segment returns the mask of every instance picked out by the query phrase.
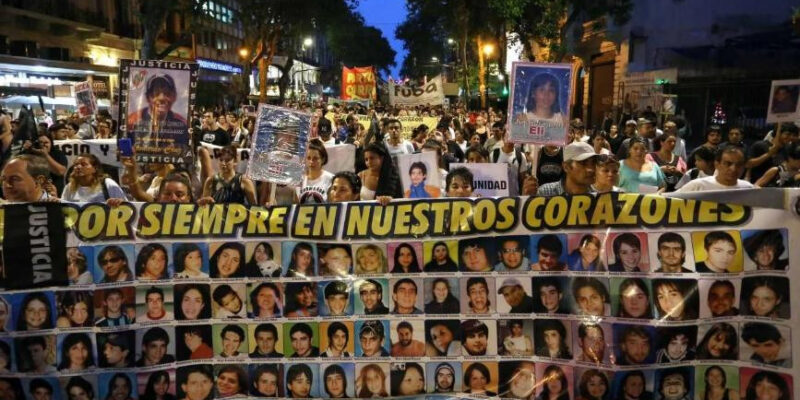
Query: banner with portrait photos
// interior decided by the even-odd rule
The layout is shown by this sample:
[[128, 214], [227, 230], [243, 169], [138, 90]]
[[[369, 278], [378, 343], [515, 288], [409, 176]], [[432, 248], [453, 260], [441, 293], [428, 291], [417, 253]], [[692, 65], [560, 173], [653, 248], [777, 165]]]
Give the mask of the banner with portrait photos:
[[186, 164], [190, 162], [192, 154], [189, 120], [194, 106], [196, 85], [199, 70], [197, 64], [174, 61], [152, 60], [120, 60], [119, 118], [121, 122], [119, 126], [119, 139], [131, 139], [135, 153], [137, 162], [163, 164], [163, 163]]
[[190, 204], [63, 205], [68, 234], [66, 251], [68, 287], [0, 292], [0, 389], [20, 400], [44, 393], [54, 398], [203, 399], [230, 397], [299, 398], [442, 396], [542, 399], [705, 399], [713, 392], [734, 400], [798, 400], [796, 359], [800, 363], [796, 324], [799, 293], [791, 282], [800, 248], [791, 245], [800, 231], [797, 212], [636, 194], [606, 194], [598, 196], [396, 200], [385, 206], [372, 202], [263, 208], [226, 203], [202, 207]]

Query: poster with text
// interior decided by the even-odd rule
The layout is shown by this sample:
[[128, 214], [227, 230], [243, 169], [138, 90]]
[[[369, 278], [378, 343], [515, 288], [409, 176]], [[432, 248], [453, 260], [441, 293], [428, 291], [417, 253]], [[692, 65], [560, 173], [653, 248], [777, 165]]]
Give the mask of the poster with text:
[[129, 138], [133, 144], [137, 161], [141, 163], [162, 163], [185, 164], [191, 161], [192, 153], [189, 123], [195, 99], [195, 93], [198, 70], [197, 64], [191, 63], [155, 60], [121, 60], [120, 73], [120, 92], [119, 113], [121, 121], [119, 138]]
[[509, 104], [508, 135], [511, 141], [517, 143], [530, 143], [556, 145], [563, 145], [567, 143], [570, 109], [570, 99], [573, 88], [572, 64], [554, 64], [519, 62], [512, 63], [510, 103]]

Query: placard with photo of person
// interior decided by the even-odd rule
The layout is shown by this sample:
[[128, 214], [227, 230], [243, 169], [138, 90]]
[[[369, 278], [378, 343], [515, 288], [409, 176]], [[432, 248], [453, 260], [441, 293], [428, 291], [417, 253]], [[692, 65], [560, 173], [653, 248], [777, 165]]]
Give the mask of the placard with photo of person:
[[439, 198], [442, 194], [442, 178], [438, 166], [437, 154], [434, 152], [424, 152], [412, 154], [401, 154], [396, 156], [397, 166], [403, 187], [404, 198]]
[[329, 398], [351, 398], [355, 397], [355, 363], [322, 363], [319, 368], [321, 372], [320, 383], [322, 387], [322, 396]]
[[573, 82], [571, 64], [564, 64], [520, 62], [513, 62], [512, 67], [508, 115], [508, 130], [509, 140], [518, 143], [532, 143], [546, 145], [566, 145], [568, 133], [568, 120], [570, 113], [570, 104], [569, 100], [572, 92]]
[[442, 361], [440, 362], [430, 362], [426, 363], [426, 391], [430, 394], [443, 394], [460, 392], [462, 387], [462, 375], [460, 362], [452, 362]]
[[786, 271], [789, 267], [789, 250], [788, 231], [785, 229], [768, 229], [764, 230], [741, 230], [743, 248], [746, 256], [744, 259], [744, 271]]

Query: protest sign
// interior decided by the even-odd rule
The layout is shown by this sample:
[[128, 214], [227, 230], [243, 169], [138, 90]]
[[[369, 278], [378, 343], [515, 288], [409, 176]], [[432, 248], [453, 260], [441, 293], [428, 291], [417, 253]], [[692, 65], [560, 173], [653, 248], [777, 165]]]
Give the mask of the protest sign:
[[[411, 139], [413, 134], [413, 130], [423, 124], [427, 126], [432, 131], [437, 125], [439, 121], [439, 117], [419, 116], [398, 116], [394, 118], [401, 122], [402, 130], [402, 137], [407, 140]], [[355, 117], [358, 123], [364, 126], [365, 131], [368, 131], [371, 125], [371, 120], [369, 116], [356, 114]], [[337, 118], [333, 113], [329, 113], [324, 117], [331, 121], [332, 126], [335, 126], [335, 118]], [[343, 114], [337, 117], [339, 118], [346, 118]]]
[[[533, 391], [546, 398], [548, 385], [576, 397], [582, 382], [600, 381], [594, 393], [600, 398], [612, 398], [631, 382], [644, 393], [679, 393], [681, 398], [702, 398], [709, 384], [752, 400], [768, 388], [780, 400], [800, 399], [795, 358], [800, 356], [800, 337], [793, 330], [798, 311], [797, 270], [790, 261], [800, 257], [800, 248], [790, 245], [800, 231], [797, 211], [644, 195], [609, 193], [595, 196], [396, 200], [384, 206], [374, 202], [266, 207], [231, 204], [183, 204], [61, 205], [68, 231], [66, 255], [70, 270], [68, 286], [0, 292], [0, 355], [6, 356], [0, 384], [13, 389], [40, 379], [65, 399], [69, 388], [90, 388], [100, 394], [115, 381], [142, 382], [128, 387], [143, 395], [148, 381], [163, 382], [164, 375], [176, 384], [164, 385], [167, 394], [184, 399], [189, 388], [201, 398], [214, 397], [226, 379], [237, 382], [240, 397], [291, 397], [297, 387], [288, 376], [306, 376], [312, 385], [305, 397], [328, 398], [335, 387], [321, 377], [340, 374], [352, 398], [382, 392], [383, 397], [430, 394], [473, 396], [478, 392], [506, 398], [529, 398]], [[414, 373], [419, 386], [398, 390], [406, 375]], [[52, 356], [31, 359], [27, 354], [34, 345]], [[272, 385], [258, 386], [258, 377], [275, 378]], [[783, 192], [794, 204], [799, 191]], [[363, 384], [366, 375], [374, 378], [370, 389]], [[710, 248], [726, 247], [722, 258]]]
[[[347, 171], [354, 172], [354, 168], [352, 160], [355, 158], [355, 146], [347, 144], [338, 144], [340, 145], [327, 146], [326, 150], [328, 153], [328, 163], [323, 166], [323, 169], [334, 174], [341, 171]], [[250, 149], [237, 148], [237, 172], [245, 174], [250, 156]], [[219, 152], [224, 147], [202, 142], [201, 146], [208, 149], [214, 171], [218, 170], [218, 160]]]
[[800, 120], [800, 78], [793, 80], [780, 80], [772, 81], [767, 116], [767, 123], [788, 122], [794, 122]]
[[351, 68], [343, 67], [342, 72], [342, 79], [341, 98], [344, 100], [370, 100], [375, 98], [376, 94], [376, 79], [373, 67], [355, 67]]
[[570, 110], [570, 99], [573, 85], [572, 68], [571, 64], [552, 64], [521, 62], [514, 62], [512, 66], [511, 83], [511, 94], [508, 113], [508, 136], [511, 141], [517, 143], [528, 143], [558, 145], [566, 145], [568, 132], [568, 121]]
[[399, 85], [392, 82], [389, 83], [389, 99], [391, 105], [408, 105], [412, 106], [419, 105], [439, 105], [444, 103], [444, 92], [441, 74], [422, 85], [416, 86]]
[[422, 153], [396, 155], [396, 160], [398, 171], [400, 175], [405, 198], [437, 198], [441, 196], [442, 178], [438, 165], [437, 152], [424, 152]]
[[508, 196], [510, 192], [509, 177], [509, 169], [507, 164], [489, 163], [450, 163], [450, 170], [457, 167], [464, 167], [470, 170], [473, 175], [473, 181], [472, 186], [475, 194], [485, 197], [493, 197]]
[[137, 161], [141, 163], [163, 163], [184, 164], [190, 162], [192, 155], [188, 122], [193, 108], [198, 68], [197, 64], [180, 62], [155, 60], [120, 60], [120, 91], [119, 114], [122, 121], [120, 125], [120, 138], [130, 138], [134, 146]]
[[246, 174], [250, 179], [294, 186], [298, 186], [302, 183], [305, 161], [305, 157], [310, 133], [311, 119], [311, 114], [285, 108], [268, 105], [261, 103], [257, 111], [255, 130], [250, 151], [251, 156], [248, 165]]
[[95, 95], [91, 83], [87, 81], [85, 82], [79, 82], [74, 85], [74, 93], [75, 101], [78, 113], [81, 117], [88, 117], [97, 113], [97, 104]]

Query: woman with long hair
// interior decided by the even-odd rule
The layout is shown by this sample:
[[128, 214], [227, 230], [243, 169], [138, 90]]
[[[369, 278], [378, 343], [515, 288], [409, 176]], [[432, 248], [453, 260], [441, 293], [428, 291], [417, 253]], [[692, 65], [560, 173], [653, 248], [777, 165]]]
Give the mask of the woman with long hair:
[[250, 298], [250, 302], [253, 310], [249, 318], [275, 318], [282, 316], [282, 305], [281, 292], [275, 283], [269, 282], [262, 282], [251, 291]]
[[666, 184], [664, 173], [655, 162], [647, 160], [648, 144], [645, 138], [638, 137], [630, 137], [628, 157], [620, 162], [620, 177], [619, 186], [627, 192], [632, 193], [636, 193], [640, 192], [640, 185], [648, 186], [661, 189], [665, 188]]
[[181, 302], [175, 306], [175, 316], [176, 320], [195, 320], [211, 318], [211, 300], [208, 286], [199, 284], [189, 283], [191, 284], [179, 284], [175, 285], [175, 300]]
[[234, 242], [226, 242], [219, 247], [209, 260], [211, 276], [215, 278], [239, 278], [244, 277], [245, 253], [245, 248], [242, 243]]
[[453, 294], [447, 279], [439, 277], [434, 279], [431, 285], [431, 289], [433, 294], [433, 299], [425, 305], [425, 314], [456, 314], [460, 312], [460, 306], [459, 301]]
[[390, 396], [386, 388], [386, 375], [378, 364], [368, 364], [362, 368], [356, 380], [357, 396], [359, 398], [384, 398]]
[[90, 292], [75, 291], [59, 292], [59, 314], [55, 325], [60, 328], [71, 327], [88, 327], [93, 326], [93, 315], [92, 296]]
[[778, 373], [771, 371], [764, 371], [762, 370], [757, 372], [751, 377], [746, 389], [745, 400], [792, 400], [792, 394], [787, 383]]
[[649, 290], [643, 279], [639, 278], [626, 278], [620, 283], [619, 290], [619, 308], [617, 317], [628, 318], [651, 319], [653, 317], [650, 303]]
[[201, 249], [197, 244], [191, 243], [183, 243], [176, 245], [174, 251], [175, 278], [209, 278], [208, 274], [202, 271], [203, 261], [203, 254]]
[[42, 292], [32, 292], [25, 295], [20, 305], [21, 311], [18, 317], [16, 327], [16, 331], [29, 331], [47, 329], [51, 329], [54, 327], [53, 320], [53, 311], [50, 299]]
[[667, 321], [683, 321], [697, 319], [698, 315], [699, 302], [697, 290], [696, 281], [692, 280], [666, 279], [654, 279], [652, 283], [654, 299], [658, 318]]
[[151, 373], [148, 377], [144, 393], [141, 395], [140, 400], [176, 400], [176, 396], [168, 392], [170, 386], [171, 380], [168, 372], [164, 370]]
[[434, 243], [431, 252], [431, 259], [424, 267], [425, 271], [429, 273], [442, 272], [456, 272], [458, 269], [457, 265], [450, 255], [448, 245], [442, 241]]
[[605, 271], [605, 266], [600, 257], [600, 252], [602, 245], [599, 239], [595, 236], [591, 234], [586, 234], [580, 239], [578, 247], [569, 254], [568, 259], [568, 264], [571, 271]]
[[391, 372], [391, 392], [393, 396], [411, 396], [425, 393], [425, 373], [421, 365], [415, 362], [406, 362], [404, 364], [405, 368], [401, 370], [395, 370]]
[[132, 394], [133, 386], [131, 379], [127, 374], [119, 372], [114, 374], [108, 382], [107, 392], [105, 400], [133, 400]]
[[329, 203], [335, 203], [356, 201], [360, 200], [360, 193], [362, 189], [362, 182], [358, 175], [349, 171], [340, 171], [334, 175], [327, 197]]
[[313, 246], [309, 243], [305, 242], [298, 242], [292, 250], [289, 263], [285, 275], [287, 277], [302, 277], [300, 278], [315, 276], [314, 253]]
[[579, 395], [578, 400], [607, 400], [609, 397], [610, 387], [607, 375], [596, 369], [589, 369], [582, 374], [580, 378], [578, 387], [579, 391]]
[[104, 202], [112, 198], [119, 199], [125, 199], [126, 197], [124, 192], [114, 180], [106, 176], [101, 163], [96, 155], [85, 153], [78, 156], [72, 164], [71, 169], [68, 173], [68, 182], [64, 188], [61, 197], [62, 200], [70, 202]]
[[727, 387], [727, 377], [725, 371], [719, 366], [709, 366], [704, 375], [705, 389], [702, 398], [699, 400], [739, 400], [740, 397], [738, 391]]
[[683, 158], [674, 154], [674, 150], [678, 141], [677, 132], [673, 133], [664, 133], [655, 140], [660, 143], [660, 149], [647, 155], [647, 160], [655, 163], [663, 174], [667, 192], [671, 192], [675, 190], [675, 186], [687, 171], [687, 165]]
[[246, 274], [249, 277], [255, 277], [259, 278], [264, 277], [280, 277], [281, 273], [281, 263], [275, 260], [274, 252], [272, 246], [267, 242], [259, 242], [254, 249], [251, 257], [245, 266]]
[[136, 273], [139, 280], [160, 280], [169, 278], [167, 266], [169, 261], [167, 252], [165, 247], [158, 243], [149, 243], [141, 248], [137, 257], [135, 265]]
[[421, 272], [420, 265], [414, 247], [407, 243], [401, 243], [396, 248], [394, 252], [394, 267], [392, 271], [394, 273], [417, 273]]
[[393, 162], [388, 150], [383, 143], [369, 143], [364, 150], [364, 157], [367, 169], [358, 173], [362, 183], [360, 195], [361, 200], [378, 200], [382, 202], [387, 202], [392, 198], [402, 198], [403, 194], [401, 182], [398, 173], [393, 164]]
[[61, 344], [60, 361], [57, 369], [62, 372], [77, 372], [84, 371], [95, 366], [93, 347], [90, 337], [87, 333], [71, 333], [66, 336]]
[[716, 323], [706, 332], [703, 338], [697, 347], [696, 358], [699, 360], [736, 360], [738, 356], [738, 338], [736, 330], [733, 326], [727, 323]]
[[570, 400], [567, 380], [566, 375], [559, 365], [550, 365], [545, 370], [543, 374], [545, 383], [540, 394], [536, 398], [536, 400]]
[[328, 154], [322, 142], [318, 139], [313, 139], [308, 142], [308, 147], [305, 158], [306, 163], [302, 184], [296, 188], [296, 195], [299, 203], [304, 204], [308, 203], [315, 204], [320, 204], [326, 202], [328, 190], [332, 183], [334, 174], [322, 168], [328, 163]]
[[355, 274], [368, 274], [385, 273], [388, 269], [388, 263], [383, 250], [375, 244], [370, 243], [360, 246], [356, 251], [356, 257]]

